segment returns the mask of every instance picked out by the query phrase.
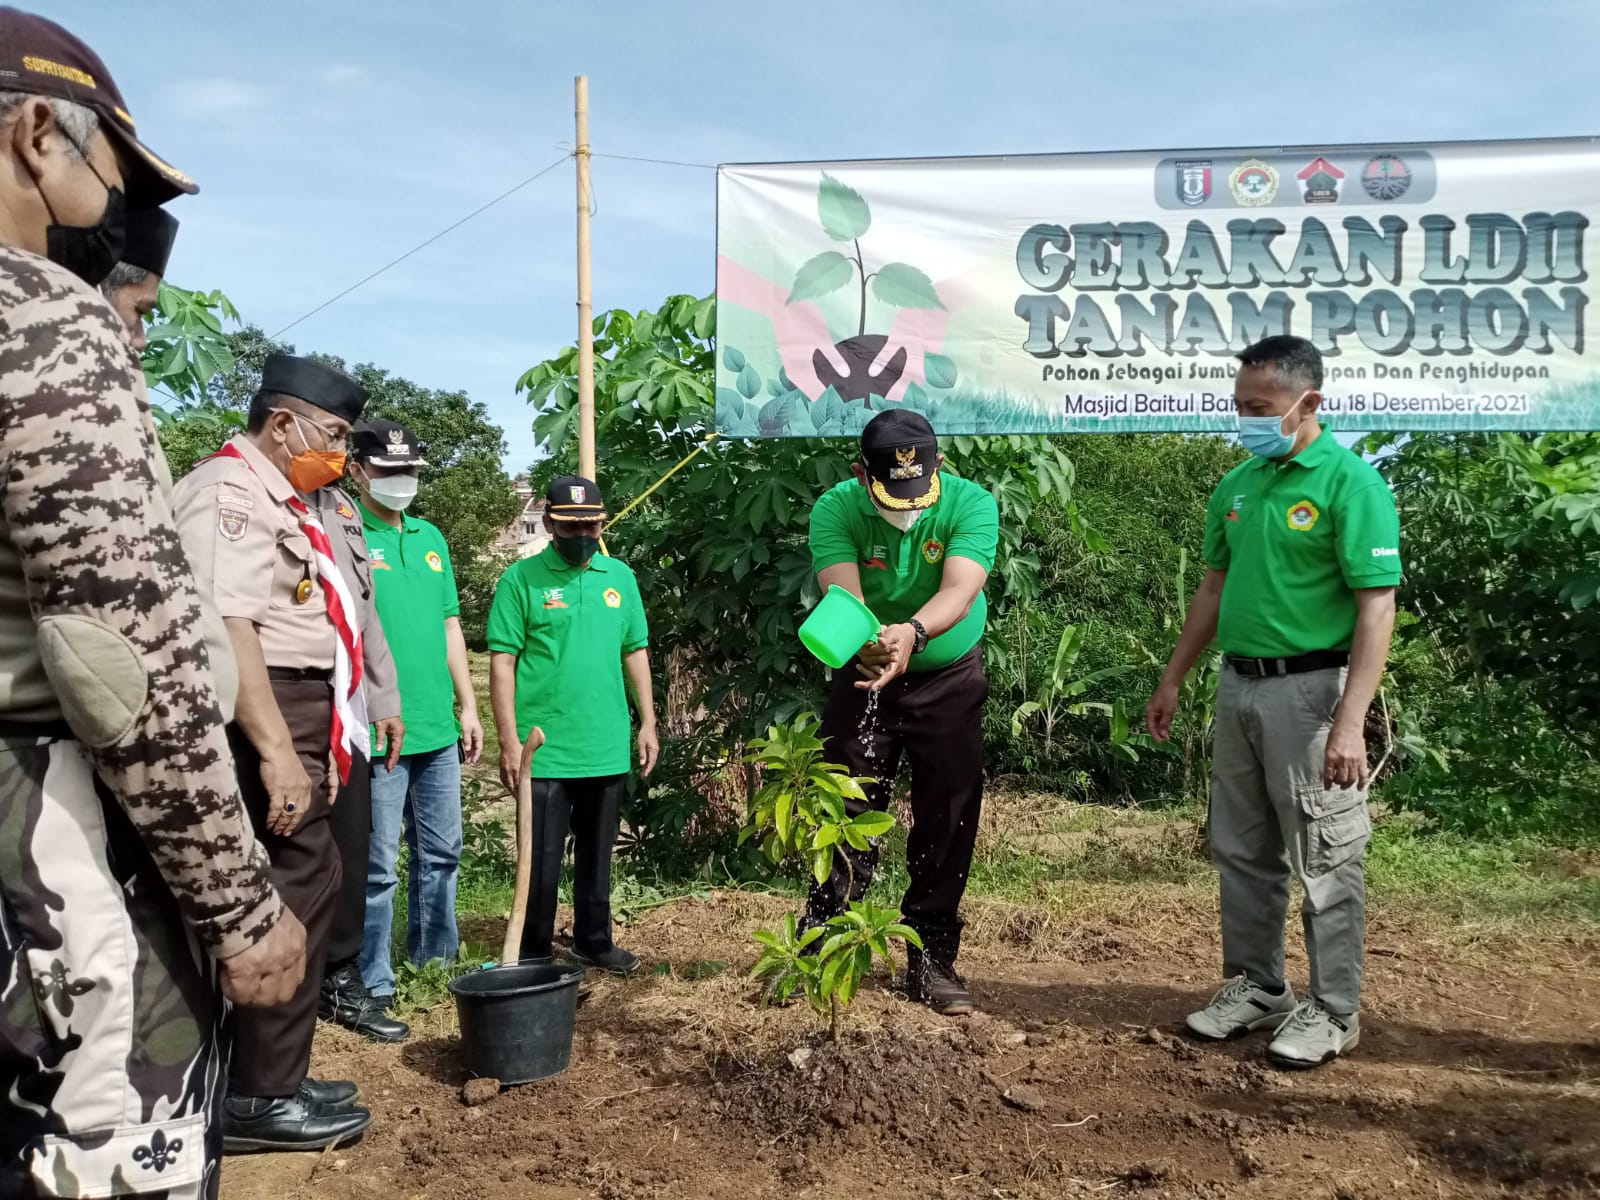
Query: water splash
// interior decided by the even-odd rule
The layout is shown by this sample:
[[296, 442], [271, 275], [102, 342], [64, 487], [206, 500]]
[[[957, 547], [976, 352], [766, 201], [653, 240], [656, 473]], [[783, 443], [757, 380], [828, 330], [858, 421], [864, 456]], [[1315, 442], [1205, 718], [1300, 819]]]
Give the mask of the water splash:
[[879, 727], [878, 715], [881, 698], [881, 692], [874, 690], [868, 692], [864, 711], [858, 727], [858, 733], [864, 756], [870, 763], [876, 760], [876, 736]]

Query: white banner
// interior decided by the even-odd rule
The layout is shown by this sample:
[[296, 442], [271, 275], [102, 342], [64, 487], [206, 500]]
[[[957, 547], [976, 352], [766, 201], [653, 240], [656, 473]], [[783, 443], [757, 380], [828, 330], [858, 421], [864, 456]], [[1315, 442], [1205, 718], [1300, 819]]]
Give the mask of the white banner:
[[1352, 146], [731, 166], [718, 169], [717, 427], [725, 436], [850, 436], [884, 406], [907, 405], [927, 414], [941, 434], [1231, 430], [1233, 355], [1261, 337], [1288, 332], [1312, 339], [1325, 358], [1324, 419], [1340, 430], [1544, 430], [1600, 428], [1600, 361], [1588, 335], [1590, 226], [1600, 211], [1600, 141], [1577, 140]]

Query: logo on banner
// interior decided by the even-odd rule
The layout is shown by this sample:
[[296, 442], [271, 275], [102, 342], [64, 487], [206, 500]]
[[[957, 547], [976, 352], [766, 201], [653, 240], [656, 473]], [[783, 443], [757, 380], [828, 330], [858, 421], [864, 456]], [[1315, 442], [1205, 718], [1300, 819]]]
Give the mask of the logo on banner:
[[1413, 177], [1409, 165], [1399, 156], [1391, 154], [1380, 154], [1370, 159], [1362, 173], [1362, 184], [1369, 196], [1375, 200], [1388, 201], [1398, 200], [1410, 189]]
[[1180, 161], [1175, 164], [1177, 193], [1180, 201], [1187, 206], [1201, 206], [1210, 198], [1212, 190], [1212, 172], [1213, 162], [1209, 160]]
[[1341, 184], [1345, 177], [1344, 172], [1324, 158], [1319, 156], [1296, 175], [1304, 185], [1304, 200], [1306, 204], [1335, 203], [1339, 200]]
[[1239, 204], [1252, 207], [1270, 204], [1277, 197], [1279, 189], [1279, 175], [1275, 169], [1258, 159], [1249, 159], [1239, 165], [1230, 175], [1230, 189], [1234, 198]]
[[1296, 531], [1309, 531], [1314, 527], [1320, 516], [1319, 510], [1308, 500], [1303, 500], [1291, 506], [1287, 513], [1287, 523], [1289, 528]]

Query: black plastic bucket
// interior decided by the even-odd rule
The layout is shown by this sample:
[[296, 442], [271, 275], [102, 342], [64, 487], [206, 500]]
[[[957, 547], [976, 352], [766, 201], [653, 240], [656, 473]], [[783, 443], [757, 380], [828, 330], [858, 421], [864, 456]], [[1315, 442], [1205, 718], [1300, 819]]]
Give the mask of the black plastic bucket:
[[450, 992], [455, 996], [463, 1048], [469, 1072], [476, 1077], [497, 1079], [504, 1085], [528, 1083], [558, 1075], [569, 1067], [582, 968], [574, 965], [529, 962], [466, 973], [449, 982]]

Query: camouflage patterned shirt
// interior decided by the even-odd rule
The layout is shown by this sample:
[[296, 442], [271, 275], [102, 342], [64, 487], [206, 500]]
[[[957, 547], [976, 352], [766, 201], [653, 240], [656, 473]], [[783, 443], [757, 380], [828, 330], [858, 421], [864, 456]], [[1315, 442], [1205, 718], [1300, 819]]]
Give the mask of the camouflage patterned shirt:
[[132, 821], [202, 944], [217, 957], [229, 957], [261, 939], [278, 918], [282, 905], [243, 809], [208, 658], [201, 608], [175, 524], [145, 387], [117, 315], [102, 297], [62, 267], [15, 247], [0, 246], [0, 722], [13, 727], [65, 720]]

